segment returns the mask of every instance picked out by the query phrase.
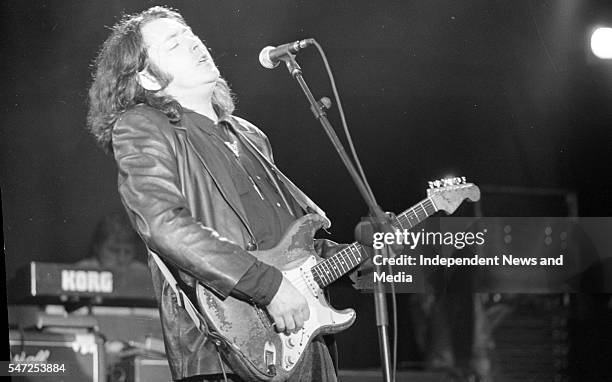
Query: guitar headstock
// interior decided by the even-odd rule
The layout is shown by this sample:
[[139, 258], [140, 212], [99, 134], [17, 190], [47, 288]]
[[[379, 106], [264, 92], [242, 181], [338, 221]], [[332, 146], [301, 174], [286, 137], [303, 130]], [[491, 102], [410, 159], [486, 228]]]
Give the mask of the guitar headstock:
[[432, 181], [429, 182], [429, 188], [427, 191], [428, 196], [433, 202], [437, 210], [442, 210], [449, 214], [453, 214], [465, 199], [475, 202], [480, 199], [480, 191], [478, 187], [472, 183], [467, 183], [465, 177], [456, 177], [454, 178], [448, 178]]

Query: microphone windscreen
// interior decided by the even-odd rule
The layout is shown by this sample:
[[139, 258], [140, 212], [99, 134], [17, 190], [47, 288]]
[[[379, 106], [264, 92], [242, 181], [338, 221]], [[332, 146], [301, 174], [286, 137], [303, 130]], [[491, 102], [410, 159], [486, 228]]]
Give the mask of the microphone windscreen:
[[272, 69], [278, 66], [278, 62], [274, 63], [270, 58], [270, 52], [275, 48], [271, 46], [266, 46], [266, 47], [262, 49], [259, 55], [259, 61], [261, 65], [265, 68], [270, 69]]

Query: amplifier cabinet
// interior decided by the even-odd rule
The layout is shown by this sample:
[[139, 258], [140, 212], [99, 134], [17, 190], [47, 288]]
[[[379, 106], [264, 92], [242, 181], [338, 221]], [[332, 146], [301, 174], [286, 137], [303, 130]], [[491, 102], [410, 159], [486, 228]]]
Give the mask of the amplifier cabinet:
[[140, 355], [129, 357], [118, 363], [113, 368], [109, 380], [111, 382], [167, 382], [172, 381], [172, 379], [168, 363], [165, 358], [155, 358]]
[[12, 381], [52, 382], [106, 382], [106, 375], [103, 342], [101, 338], [91, 333], [53, 333], [42, 331], [25, 331], [9, 330], [9, 337], [10, 355], [12, 361], [26, 361], [64, 364], [66, 369], [62, 375], [46, 376], [26, 376], [12, 377]]

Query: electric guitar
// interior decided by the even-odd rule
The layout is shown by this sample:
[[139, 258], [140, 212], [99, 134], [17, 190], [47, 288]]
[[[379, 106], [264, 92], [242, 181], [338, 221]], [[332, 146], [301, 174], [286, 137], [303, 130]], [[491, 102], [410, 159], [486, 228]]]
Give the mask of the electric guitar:
[[[227, 363], [231, 366], [233, 371], [247, 381], [284, 381], [289, 378], [302, 357], [304, 351], [314, 337], [320, 334], [333, 334], [348, 328], [357, 316], [353, 309], [335, 310], [326, 301], [323, 289], [367, 259], [367, 253], [360, 243], [354, 242], [327, 259], [320, 258], [313, 249], [314, 232], [330, 223], [326, 218], [316, 214], [307, 214], [292, 223], [277, 246], [269, 250], [251, 252], [258, 259], [281, 270], [284, 276], [304, 295], [310, 310], [310, 316], [301, 330], [292, 334], [278, 333], [275, 329], [271, 318], [265, 309], [231, 297], [222, 300], [200, 283], [197, 289], [198, 306], [206, 321], [210, 335]], [[412, 228], [437, 211], [443, 211], [451, 215], [464, 200], [477, 201], [480, 197], [480, 190], [476, 185], [465, 182], [465, 178], [453, 178], [429, 182], [428, 197], [396, 217], [392, 222], [393, 227], [400, 230]]]

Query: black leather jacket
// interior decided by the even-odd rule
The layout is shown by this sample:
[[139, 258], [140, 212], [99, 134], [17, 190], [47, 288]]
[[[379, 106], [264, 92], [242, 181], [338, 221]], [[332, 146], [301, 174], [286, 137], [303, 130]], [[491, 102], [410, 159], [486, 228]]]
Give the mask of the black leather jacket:
[[[226, 298], [235, 285], [256, 260], [247, 250], [255, 250], [255, 242], [238, 195], [222, 161], [223, 156], [206, 131], [199, 128], [184, 116], [179, 123], [171, 123], [163, 113], [146, 105], [139, 105], [124, 113], [115, 124], [112, 135], [113, 152], [118, 166], [118, 186], [121, 199], [135, 228], [150, 249], [161, 257], [185, 289], [194, 288], [199, 281]], [[159, 303], [161, 320], [168, 359], [174, 379], [221, 372], [217, 352], [205, 333], [199, 332], [185, 310], [177, 304], [177, 298], [154, 262], [149, 258], [155, 292]], [[257, 128], [243, 119], [232, 116], [229, 120], [246, 141], [251, 143], [264, 167], [273, 169], [271, 148], [266, 136]], [[302, 205], [323, 213], [310, 199], [291, 183], [285, 185], [293, 197]], [[320, 253], [330, 254], [336, 251], [335, 243], [317, 240], [316, 244]]]

